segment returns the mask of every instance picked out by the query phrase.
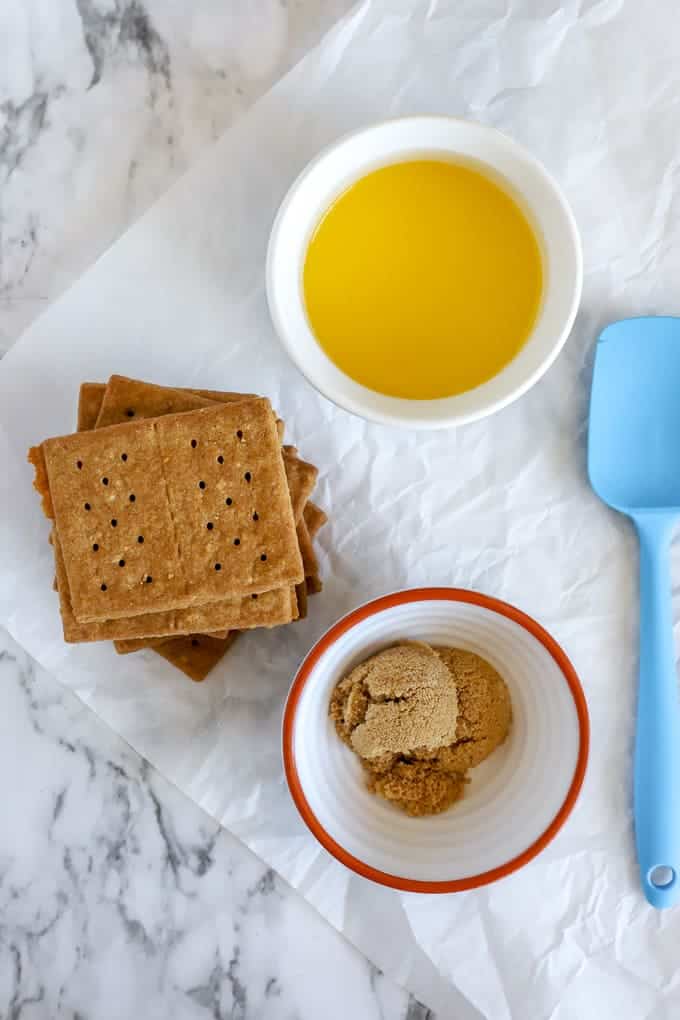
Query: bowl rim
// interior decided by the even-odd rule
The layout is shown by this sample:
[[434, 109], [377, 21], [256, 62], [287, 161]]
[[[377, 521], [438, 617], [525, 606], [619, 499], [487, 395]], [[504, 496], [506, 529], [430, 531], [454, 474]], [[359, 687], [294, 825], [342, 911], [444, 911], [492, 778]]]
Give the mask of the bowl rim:
[[[290, 184], [276, 212], [269, 235], [265, 260], [265, 293], [269, 313], [278, 341], [303, 377], [316, 391], [336, 406], [365, 420], [388, 426], [432, 430], [463, 426], [489, 417], [520, 399], [548, 372], [562, 351], [572, 331], [582, 298], [584, 270], [582, 242], [575, 216], [560, 184], [538, 157], [515, 138], [493, 126], [472, 119], [443, 114], [426, 113], [383, 118], [344, 133], [320, 149], [303, 167]], [[450, 404], [463, 394], [432, 400], [410, 400], [410, 415], [400, 413], [397, 406], [405, 400], [366, 390], [379, 399], [380, 407], [370, 407], [362, 396], [358, 397], [312, 372], [301, 356], [296, 343], [284, 326], [275, 282], [280, 258], [280, 235], [294, 198], [310, 176], [336, 151], [361, 138], [395, 125], [423, 127], [439, 121], [473, 129], [497, 138], [541, 178], [557, 201], [574, 258], [574, 276], [569, 310], [550, 347], [530, 372], [507, 393], [488, 399], [479, 406], [465, 410], [453, 410], [445, 405], [436, 414], [427, 414], [419, 408]], [[367, 389], [347, 375], [348, 383], [362, 391]], [[332, 362], [333, 369], [344, 375]]]
[[[423, 587], [398, 591], [373, 599], [345, 615], [322, 635], [303, 660], [295, 676], [285, 704], [282, 726], [282, 749], [284, 770], [288, 787], [298, 812], [312, 834], [324, 849], [351, 871], [378, 884], [405, 892], [446, 894], [479, 888], [505, 877], [518, 870], [535, 858], [555, 837], [573, 810], [584, 781], [589, 754], [590, 726], [586, 698], [577, 673], [567, 655], [555, 639], [533, 618], [510, 604], [499, 599], [470, 590], [450, 587]], [[424, 881], [391, 874], [372, 867], [350, 853], [325, 830], [307, 801], [297, 769], [294, 750], [294, 737], [297, 708], [304, 689], [316, 664], [330, 647], [347, 632], [375, 614], [400, 605], [423, 601], [450, 601], [476, 605], [508, 618], [526, 630], [543, 645], [559, 667], [573, 697], [579, 728], [579, 749], [574, 773], [563, 803], [546, 829], [522, 852], [500, 866], [466, 878], [440, 881]]]

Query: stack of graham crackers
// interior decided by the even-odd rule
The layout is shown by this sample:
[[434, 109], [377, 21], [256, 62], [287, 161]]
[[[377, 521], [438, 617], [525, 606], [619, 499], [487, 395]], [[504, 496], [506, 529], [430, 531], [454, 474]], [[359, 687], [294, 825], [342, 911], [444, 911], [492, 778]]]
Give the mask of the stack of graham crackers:
[[286, 624], [307, 615], [307, 596], [322, 590], [312, 539], [327, 517], [310, 499], [319, 472], [299, 457], [295, 448], [281, 445], [283, 426], [264, 397], [224, 392], [172, 389], [113, 375], [107, 384], [83, 383], [80, 390], [77, 433], [47, 440], [29, 452], [45, 514], [54, 523], [50, 537], [54, 550], [58, 593], [65, 641], [75, 643], [112, 639], [120, 655], [149, 647], [194, 680], [203, 680], [241, 631]]

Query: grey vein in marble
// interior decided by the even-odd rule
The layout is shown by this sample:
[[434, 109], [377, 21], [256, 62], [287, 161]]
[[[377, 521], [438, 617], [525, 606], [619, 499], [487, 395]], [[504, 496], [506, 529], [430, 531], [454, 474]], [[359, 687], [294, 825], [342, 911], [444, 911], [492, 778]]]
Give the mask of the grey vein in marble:
[[76, 0], [83, 27], [84, 39], [93, 64], [93, 74], [89, 87], [96, 85], [101, 79], [103, 69], [108, 58], [119, 49], [132, 48], [139, 60], [146, 68], [150, 75], [159, 75], [167, 88], [171, 88], [170, 59], [167, 47], [154, 27], [146, 10], [138, 0], [116, 0], [113, 9], [102, 12], [93, 0]]

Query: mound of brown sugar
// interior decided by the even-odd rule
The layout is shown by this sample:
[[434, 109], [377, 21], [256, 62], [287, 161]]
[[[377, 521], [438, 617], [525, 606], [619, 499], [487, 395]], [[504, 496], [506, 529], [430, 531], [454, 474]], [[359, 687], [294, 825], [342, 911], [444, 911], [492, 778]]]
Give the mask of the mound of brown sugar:
[[389, 648], [363, 662], [337, 684], [333, 692], [329, 710], [340, 738], [356, 752], [367, 775], [368, 787], [409, 814], [419, 816], [442, 812], [462, 796], [467, 778], [467, 770], [479, 764], [506, 738], [511, 720], [511, 705], [506, 685], [498, 673], [483, 659], [472, 653], [452, 648], [432, 648], [425, 643], [408, 642]]
[[[370, 762], [387, 754], [408, 752], [421, 747], [433, 750], [451, 742], [455, 738], [457, 714], [457, 696], [450, 672], [434, 651], [428, 645], [411, 643], [387, 649], [360, 664], [337, 686], [339, 696], [346, 694], [343, 722], [346, 739], [359, 756]], [[358, 720], [349, 726], [344, 717]]]

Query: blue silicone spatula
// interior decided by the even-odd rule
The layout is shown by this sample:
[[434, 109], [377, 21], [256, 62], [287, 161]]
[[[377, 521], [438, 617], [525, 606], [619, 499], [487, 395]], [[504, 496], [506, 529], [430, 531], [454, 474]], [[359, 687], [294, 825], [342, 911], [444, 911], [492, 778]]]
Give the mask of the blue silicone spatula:
[[603, 501], [632, 519], [640, 540], [640, 664], [634, 768], [634, 814], [637, 851], [642, 885], [648, 901], [658, 909], [674, 905], [680, 897], [680, 711], [671, 601], [670, 542], [680, 511], [680, 319], [671, 317], [646, 317], [615, 322], [603, 331], [597, 345], [591, 401], [588, 455], [590, 483]]

